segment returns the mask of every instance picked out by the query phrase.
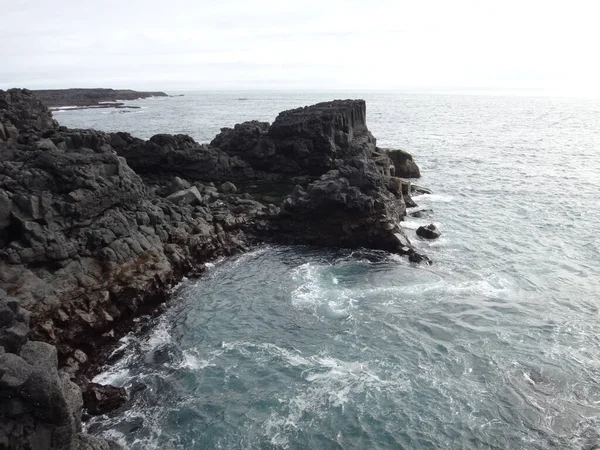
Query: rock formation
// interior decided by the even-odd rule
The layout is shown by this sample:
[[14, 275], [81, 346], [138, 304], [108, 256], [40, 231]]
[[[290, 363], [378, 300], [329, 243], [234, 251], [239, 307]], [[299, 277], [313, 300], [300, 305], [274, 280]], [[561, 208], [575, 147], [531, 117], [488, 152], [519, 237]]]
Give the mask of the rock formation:
[[81, 433], [81, 420], [83, 401], [79, 387], [70, 380], [70, 376], [65, 371], [59, 371], [56, 347], [44, 342], [28, 340], [29, 328], [29, 313], [18, 305], [17, 301], [8, 297], [4, 290], [0, 289], [0, 449], [59, 450], [105, 450], [121, 448], [116, 444]]
[[430, 224], [426, 226], [421, 226], [416, 230], [416, 234], [420, 237], [427, 239], [431, 239], [430, 240], [439, 238], [441, 235], [441, 233], [434, 224]]
[[[130, 328], [133, 318], [149, 311], [167, 298], [170, 286], [184, 275], [202, 272], [204, 263], [218, 256], [241, 252], [260, 241], [336, 246], [377, 248], [408, 255], [411, 261], [429, 261], [415, 251], [399, 225], [405, 214], [411, 184], [394, 176], [399, 170], [392, 153], [378, 148], [366, 125], [366, 106], [363, 100], [334, 101], [280, 113], [274, 123], [248, 122], [223, 131], [208, 145], [200, 145], [187, 136], [157, 135], [146, 142], [124, 133], [109, 134], [92, 130], [74, 130], [58, 126], [45, 106], [27, 90], [0, 91], [0, 286], [7, 294], [6, 306], [0, 305], [0, 397], [18, 400], [3, 403], [0, 413], [0, 448], [106, 448], [102, 442], [80, 435], [81, 393], [68, 377], [98, 361], [103, 350]], [[90, 411], [106, 411], [101, 403], [117, 405], [123, 398], [116, 392], [96, 386], [85, 386]], [[57, 400], [54, 423], [33, 401], [36, 395]], [[37, 383], [38, 365], [42, 363], [50, 379]], [[54, 439], [49, 447], [32, 441], [45, 436]]]
[[168, 95], [163, 92], [143, 92], [131, 90], [120, 90], [100, 88], [86, 89], [77, 88], [73, 89], [65, 89], [37, 90], [33, 91], [34, 95], [49, 107], [76, 106], [83, 107], [87, 106], [98, 105], [102, 102], [116, 102], [119, 100], [130, 100], [141, 99], [151, 97], [165, 97]]

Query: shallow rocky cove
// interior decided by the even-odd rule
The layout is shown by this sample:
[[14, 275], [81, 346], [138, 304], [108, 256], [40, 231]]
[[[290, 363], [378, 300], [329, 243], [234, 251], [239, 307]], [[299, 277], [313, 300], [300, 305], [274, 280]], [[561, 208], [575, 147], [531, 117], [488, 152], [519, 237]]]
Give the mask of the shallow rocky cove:
[[412, 246], [399, 225], [412, 201], [413, 188], [407, 178], [419, 177], [419, 170], [408, 152], [378, 148], [366, 124], [366, 103], [361, 100], [339, 100], [282, 112], [272, 124], [253, 121], [223, 129], [209, 145], [196, 143], [190, 136], [158, 134], [146, 141], [125, 134], [61, 128], [46, 107], [30, 91], [14, 89], [0, 92], [0, 386], [1, 407], [0, 448], [105, 449], [117, 445], [80, 433], [84, 398], [88, 413], [105, 411], [103, 402], [116, 407], [125, 400], [124, 393], [90, 383], [85, 378], [140, 315], [151, 313], [168, 297], [170, 288], [183, 277], [204, 272], [205, 264], [218, 257], [238, 254], [264, 242], [352, 248], [365, 247], [405, 255], [411, 262], [430, 262]]

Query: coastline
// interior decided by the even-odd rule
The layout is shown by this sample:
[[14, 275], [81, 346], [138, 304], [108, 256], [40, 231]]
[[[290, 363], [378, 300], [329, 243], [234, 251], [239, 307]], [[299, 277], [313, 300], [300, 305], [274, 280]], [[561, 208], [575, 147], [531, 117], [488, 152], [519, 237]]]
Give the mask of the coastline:
[[32, 90], [33, 94], [43, 102], [51, 111], [102, 108], [123, 108], [125, 109], [132, 108], [136, 109], [140, 107], [132, 106], [128, 106], [123, 102], [127, 101], [157, 97], [169, 97], [166, 93], [157, 91], [153, 92], [103, 88], [72, 88], [68, 89]]
[[[399, 225], [410, 203], [411, 183], [399, 176], [418, 176], [418, 168], [408, 153], [378, 148], [366, 125], [366, 102], [359, 100], [335, 101], [283, 112], [272, 124], [253, 121], [226, 128], [209, 144], [198, 144], [187, 136], [156, 135], [146, 142], [124, 133], [105, 133], [92, 130], [71, 130], [57, 125], [47, 108], [28, 91], [0, 92], [0, 143], [4, 148], [1, 221], [8, 237], [3, 243], [0, 267], [5, 275], [0, 284], [12, 312], [11, 320], [23, 331], [10, 353], [17, 357], [29, 342], [45, 341], [58, 347], [57, 360], [68, 378], [89, 374], [122, 335], [131, 330], [134, 318], [154, 312], [167, 300], [172, 286], [184, 277], [203, 272], [204, 264], [217, 257], [241, 253], [261, 242], [341, 247], [368, 247], [406, 255], [412, 262], [430, 262], [414, 249]], [[247, 185], [258, 186], [252, 193], [237, 189]], [[6, 413], [15, 422], [23, 421], [23, 416]], [[76, 421], [68, 438], [74, 445]], [[31, 331], [23, 329], [31, 313]], [[28, 379], [12, 387], [18, 391]]]

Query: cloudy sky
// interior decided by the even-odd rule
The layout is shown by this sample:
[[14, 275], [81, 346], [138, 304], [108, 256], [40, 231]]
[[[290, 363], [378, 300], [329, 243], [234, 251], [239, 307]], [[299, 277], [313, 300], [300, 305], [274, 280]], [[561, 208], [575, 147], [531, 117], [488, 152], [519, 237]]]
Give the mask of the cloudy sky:
[[0, 0], [2, 15], [0, 31], [0, 88], [112, 87], [142, 89], [386, 89], [542, 89], [599, 92], [600, 60], [597, 47], [600, 42], [600, 3], [593, 0], [544, 1], [530, 0], [477, 1], [457, 0], [422, 1], [386, 0], [251, 0], [214, 1], [200, 0], [57, 0]]

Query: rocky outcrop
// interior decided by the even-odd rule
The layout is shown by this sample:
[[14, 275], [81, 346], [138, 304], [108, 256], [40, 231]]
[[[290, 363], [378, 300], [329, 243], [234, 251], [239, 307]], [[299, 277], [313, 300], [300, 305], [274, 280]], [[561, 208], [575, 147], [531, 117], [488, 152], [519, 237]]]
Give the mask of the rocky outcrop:
[[87, 413], [91, 415], [102, 415], [113, 411], [124, 405], [128, 399], [128, 396], [125, 388], [106, 385], [102, 385], [84, 380], [81, 384], [84, 405]]
[[[46, 423], [46, 416], [19, 409], [2, 410], [1, 423], [6, 415], [11, 423], [30, 423], [30, 428], [6, 428], [6, 439], [24, 443], [36, 433], [57, 433], [56, 442], [82, 448], [102, 448], [77, 433], [82, 401], [67, 378], [99, 361], [103, 350], [129, 329], [135, 316], [153, 311], [168, 296], [170, 287], [184, 275], [202, 272], [204, 263], [215, 257], [240, 252], [261, 241], [382, 249], [408, 255], [411, 261], [429, 261], [416, 252], [399, 225], [405, 214], [411, 184], [398, 177], [388, 153], [376, 148], [375, 140], [367, 128], [364, 100], [335, 101], [280, 113], [274, 123], [248, 122], [222, 131], [210, 145], [200, 145], [187, 136], [158, 134], [146, 142], [124, 133], [109, 134], [92, 130], [73, 130], [58, 126], [48, 111], [29, 91], [0, 91], [0, 129], [0, 214], [0, 288], [6, 291], [12, 303], [0, 311], [0, 337], [4, 350], [0, 365], [0, 374], [7, 374], [13, 397], [36, 369], [21, 352], [30, 342], [43, 341], [51, 345], [45, 349], [53, 355], [47, 366], [61, 365], [63, 374], [50, 370], [53, 377], [37, 387], [52, 386], [52, 398], [62, 397], [72, 407], [60, 407], [61, 421]], [[124, 400], [118, 391], [85, 385], [90, 413], [100, 413]], [[31, 330], [25, 326], [30, 315]]]
[[24, 449], [37, 450], [104, 450], [121, 448], [115, 444], [81, 433], [81, 421], [83, 402], [80, 388], [71, 381], [68, 374], [59, 370], [57, 352], [56, 348], [48, 343], [29, 340], [29, 313], [18, 306], [18, 301], [9, 299], [4, 291], [0, 291], [0, 448], [10, 450]]
[[7, 141], [15, 143], [21, 134], [25, 134], [33, 132], [42, 132], [58, 128], [58, 123], [53, 119], [51, 114], [43, 103], [28, 90], [11, 89], [7, 91], [0, 91], [0, 142]]
[[292, 243], [307, 243], [320, 246], [361, 247], [380, 249], [403, 254], [411, 254], [415, 252], [398, 224], [407, 211], [400, 191], [392, 193], [386, 185], [383, 177], [378, 176], [373, 163], [358, 160], [353, 163], [328, 172], [304, 189], [298, 185], [283, 203], [280, 215], [272, 221], [268, 230], [270, 234], [280, 240]]
[[223, 128], [220, 134], [211, 142], [212, 146], [220, 148], [228, 154], [238, 156], [260, 171], [290, 175], [306, 174], [320, 175], [352, 158], [367, 158], [375, 149], [375, 139], [368, 130], [366, 124], [366, 103], [362, 100], [338, 100], [281, 112], [273, 124], [254, 121], [237, 125], [233, 128]]
[[421, 237], [427, 239], [436, 239], [440, 237], [441, 233], [434, 224], [430, 224], [426, 226], [421, 226], [416, 230], [416, 234]]
[[192, 181], [223, 182], [233, 180], [254, 179], [254, 170], [246, 162], [219, 149], [203, 144], [199, 144], [187, 135], [173, 135], [159, 134], [146, 141], [135, 138], [126, 133], [116, 133], [110, 137], [110, 144], [120, 156], [126, 158], [131, 168], [147, 181], [158, 182], [168, 180], [175, 176]]
[[414, 161], [412, 156], [407, 152], [403, 150], [393, 150], [385, 149], [389, 157], [393, 163], [395, 170], [395, 175], [399, 177], [406, 178], [420, 178], [420, 171], [418, 167]]

